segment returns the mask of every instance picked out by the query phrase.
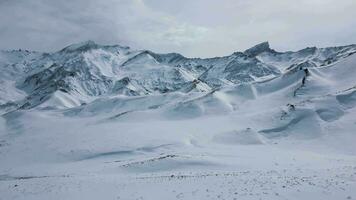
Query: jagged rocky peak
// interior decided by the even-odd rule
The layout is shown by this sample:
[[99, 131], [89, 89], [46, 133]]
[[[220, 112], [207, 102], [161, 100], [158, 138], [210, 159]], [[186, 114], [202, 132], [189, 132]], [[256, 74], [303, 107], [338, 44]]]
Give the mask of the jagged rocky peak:
[[186, 59], [183, 55], [176, 53], [169, 53], [165, 54], [155, 54], [154, 56], [158, 62], [169, 63], [171, 63], [179, 61]]
[[264, 52], [272, 51], [272, 49], [270, 49], [270, 47], [269, 42], [265, 41], [267, 42], [263, 42], [252, 47], [244, 51], [245, 54], [251, 56], [256, 56]]

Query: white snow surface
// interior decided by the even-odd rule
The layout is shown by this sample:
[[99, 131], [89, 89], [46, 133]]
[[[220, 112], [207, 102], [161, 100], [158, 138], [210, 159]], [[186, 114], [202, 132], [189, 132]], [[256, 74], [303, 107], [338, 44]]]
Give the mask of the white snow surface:
[[99, 45], [92, 41], [78, 43], [53, 53], [41, 53], [22, 50], [0, 51], [0, 199], [134, 199], [274, 199], [310, 199], [315, 200], [356, 199], [356, 45], [325, 48], [308, 48], [295, 52], [276, 52], [265, 42], [243, 52], [236, 52], [228, 56], [207, 59], [187, 58], [176, 53], [158, 54], [150, 51], [134, 50], [128, 47]]

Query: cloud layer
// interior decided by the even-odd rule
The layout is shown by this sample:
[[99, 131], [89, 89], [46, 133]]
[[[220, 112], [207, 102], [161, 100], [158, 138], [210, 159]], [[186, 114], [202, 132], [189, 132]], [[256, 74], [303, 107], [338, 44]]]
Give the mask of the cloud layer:
[[270, 41], [272, 47], [278, 50], [293, 50], [309, 46], [332, 46], [356, 43], [356, 0], [272, 0], [268, 1], [258, 0], [120, 0], [74, 0], [68, 1], [46, 0], [0, 0], [0, 49], [7, 49], [25, 48], [42, 51], [52, 51], [57, 50], [69, 44], [90, 39], [100, 43], [129, 45], [135, 48], [149, 49], [159, 52], [168, 52], [175, 51], [191, 57], [199, 56], [204, 57], [225, 55], [238, 50], [242, 50], [262, 41]]

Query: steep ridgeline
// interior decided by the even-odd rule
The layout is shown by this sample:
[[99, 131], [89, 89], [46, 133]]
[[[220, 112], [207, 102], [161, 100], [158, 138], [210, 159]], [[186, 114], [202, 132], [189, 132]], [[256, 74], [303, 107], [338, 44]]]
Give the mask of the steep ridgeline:
[[27, 109], [39, 106], [51, 108], [70, 108], [86, 104], [102, 97], [119, 96], [142, 96], [163, 94], [175, 92], [186, 93], [208, 93], [224, 87], [259, 82], [273, 79], [284, 75], [292, 70], [298, 70], [330, 65], [356, 52], [356, 45], [342, 47], [318, 48], [308, 48], [295, 52], [277, 52], [269, 47], [267, 42], [255, 46], [243, 52], [236, 52], [228, 56], [204, 59], [196, 58], [187, 58], [177, 53], [159, 54], [145, 50], [133, 50], [127, 47], [117, 45], [109, 46], [97, 44], [91, 41], [82, 43], [71, 45], [57, 52], [51, 53], [42, 53], [19, 50], [15, 51], [0, 51], [0, 58], [0, 107], [2, 114], [17, 109]]

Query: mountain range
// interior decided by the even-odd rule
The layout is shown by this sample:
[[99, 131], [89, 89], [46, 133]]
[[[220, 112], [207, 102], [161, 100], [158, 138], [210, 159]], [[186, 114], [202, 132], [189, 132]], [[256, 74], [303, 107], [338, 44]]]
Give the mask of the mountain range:
[[59, 51], [47, 53], [25, 50], [0, 50], [0, 199], [104, 199], [328, 199], [351, 199], [356, 196], [356, 151], [355, 147], [356, 135], [356, 45], [322, 48], [310, 47], [296, 51], [279, 52], [271, 48], [267, 41], [241, 52], [235, 52], [228, 56], [209, 58], [189, 58], [177, 53], [157, 53], [147, 50], [137, 50], [118, 45], [99, 45], [92, 40], [68, 46]]
[[243, 52], [236, 52], [227, 56], [203, 59], [197, 58], [188, 58], [176, 53], [160, 54], [145, 50], [133, 50], [127, 47], [117, 45], [111, 46], [97, 44], [92, 41], [87, 41], [82, 43], [71, 45], [57, 52], [51, 53], [45, 53], [33, 52], [25, 50], [1, 51], [0, 63], [1, 71], [0, 105], [3, 113], [18, 109], [28, 109], [36, 107], [61, 108], [71, 108], [92, 102], [103, 97], [122, 95], [123, 96], [142, 96], [164, 94], [179, 92], [186, 94], [196, 92], [212, 92], [227, 87], [251, 84], [258, 84], [258, 82], [269, 81], [289, 73], [298, 73], [297, 71], [303, 69], [317, 69], [326, 68], [356, 53], [356, 45], [352, 45], [340, 47], [320, 48], [311, 47], [294, 52], [278, 52], [270, 48], [268, 42], [261, 43]]

